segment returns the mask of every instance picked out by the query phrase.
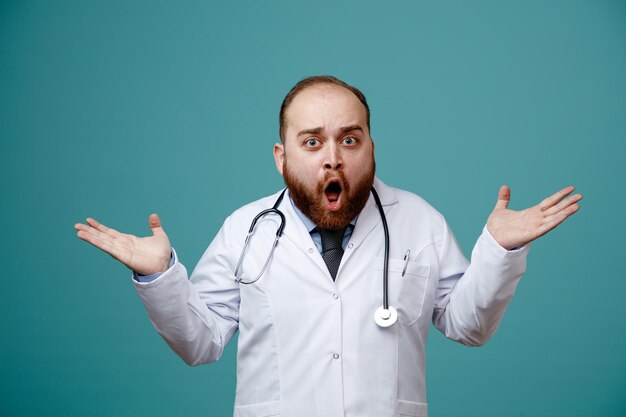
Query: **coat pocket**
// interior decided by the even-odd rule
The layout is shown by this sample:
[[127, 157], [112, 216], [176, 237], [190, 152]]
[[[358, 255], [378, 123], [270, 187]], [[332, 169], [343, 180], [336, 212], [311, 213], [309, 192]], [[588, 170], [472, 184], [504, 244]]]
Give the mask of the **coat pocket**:
[[397, 417], [408, 417], [406, 416], [415, 417], [427, 417], [428, 413], [428, 407], [426, 403], [419, 403], [401, 400], [397, 400], [396, 405], [396, 409], [394, 415]]
[[281, 415], [280, 406], [280, 401], [269, 401], [271, 402], [258, 403], [243, 405], [236, 405], [234, 409], [234, 417], [275, 417]]
[[[388, 285], [389, 301], [390, 306], [394, 307], [398, 312], [398, 322], [405, 325], [412, 325], [421, 315], [426, 293], [427, 291], [430, 272], [430, 266], [410, 261], [406, 262], [406, 271], [405, 269], [405, 261], [397, 259], [389, 259]], [[382, 305], [382, 291], [384, 260], [382, 257], [377, 257], [374, 265], [374, 280], [376, 291], [374, 291], [377, 306]]]

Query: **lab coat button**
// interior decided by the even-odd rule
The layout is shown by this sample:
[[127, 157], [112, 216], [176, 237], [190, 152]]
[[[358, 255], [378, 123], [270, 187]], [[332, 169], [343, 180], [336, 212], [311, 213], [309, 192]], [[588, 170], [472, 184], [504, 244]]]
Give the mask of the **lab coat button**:
[[339, 298], [338, 294], [334, 293], [336, 294], [333, 294], [333, 299], [337, 300]]
[[315, 251], [314, 250], [313, 248], [309, 248], [308, 251], [309, 254], [311, 254]]
[[354, 246], [354, 244], [353, 243], [349, 243], [348, 245], [348, 249], [352, 249]]
[[333, 358], [335, 359], [339, 359], [339, 354], [335, 353], [334, 355], [333, 353]]

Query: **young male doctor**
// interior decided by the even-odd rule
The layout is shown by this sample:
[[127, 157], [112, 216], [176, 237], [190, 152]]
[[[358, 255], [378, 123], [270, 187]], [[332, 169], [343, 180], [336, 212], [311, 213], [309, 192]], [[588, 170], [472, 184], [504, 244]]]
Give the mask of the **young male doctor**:
[[[190, 279], [184, 266], [180, 264], [156, 213], [148, 219], [153, 236], [141, 238], [115, 231], [88, 217], [86, 224], [76, 224], [78, 237], [107, 252], [134, 271], [134, 284], [156, 330], [188, 365], [197, 365], [217, 361], [234, 333], [239, 330], [235, 416], [355, 417], [427, 416], [425, 381], [425, 347], [430, 321], [450, 339], [472, 346], [484, 344], [495, 332], [525, 268], [529, 243], [552, 229], [578, 210], [581, 197], [569, 186], [524, 211], [509, 210], [510, 189], [506, 186], [500, 187], [497, 202], [473, 250], [470, 263], [464, 257], [443, 216], [415, 194], [388, 186], [375, 177], [374, 144], [370, 136], [369, 109], [361, 91], [330, 76], [305, 78], [287, 94], [280, 111], [280, 144], [274, 145], [274, 159], [288, 189], [281, 200], [280, 192], [242, 207], [229, 216], [199, 262]], [[280, 214], [270, 213], [258, 219], [248, 248], [244, 251], [244, 242], [254, 217], [275, 205], [284, 216], [284, 231], [272, 253], [271, 248], [282, 221]], [[385, 244], [384, 222], [388, 229], [388, 307], [382, 309]]]

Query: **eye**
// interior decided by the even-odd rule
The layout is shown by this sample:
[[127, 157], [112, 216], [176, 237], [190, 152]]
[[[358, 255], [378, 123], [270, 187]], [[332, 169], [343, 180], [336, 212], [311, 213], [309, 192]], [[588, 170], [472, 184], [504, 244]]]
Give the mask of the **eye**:
[[316, 147], [320, 145], [320, 141], [316, 138], [308, 138], [305, 143], [307, 147], [312, 148]]
[[351, 136], [348, 136], [344, 138], [342, 142], [346, 145], [354, 145], [357, 143], [357, 139], [356, 138]]

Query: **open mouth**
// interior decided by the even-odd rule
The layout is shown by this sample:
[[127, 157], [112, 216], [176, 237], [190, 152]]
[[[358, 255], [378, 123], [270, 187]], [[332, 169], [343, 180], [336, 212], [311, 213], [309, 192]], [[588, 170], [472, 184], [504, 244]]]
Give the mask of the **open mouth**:
[[332, 178], [326, 182], [324, 192], [326, 199], [327, 206], [330, 210], [335, 211], [339, 209], [341, 205], [342, 185], [341, 181], [337, 178]]

